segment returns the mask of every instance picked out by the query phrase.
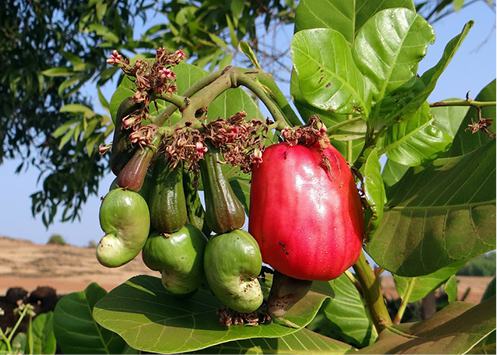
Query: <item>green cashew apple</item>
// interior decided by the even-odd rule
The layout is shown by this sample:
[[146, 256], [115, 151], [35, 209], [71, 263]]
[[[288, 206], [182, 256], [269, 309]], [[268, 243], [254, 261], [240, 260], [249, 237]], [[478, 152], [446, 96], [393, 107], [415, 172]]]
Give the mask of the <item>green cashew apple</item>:
[[99, 215], [101, 228], [106, 234], [99, 242], [96, 253], [98, 261], [103, 265], [109, 267], [117, 267], [125, 264], [138, 255], [146, 242], [150, 227], [150, 219], [148, 207], [146, 202], [141, 195], [135, 192], [118, 188], [110, 191], [105, 197], [102, 202]]
[[233, 310], [244, 313], [252, 312], [258, 309], [263, 301], [263, 293], [259, 282], [257, 278], [261, 271], [262, 265], [262, 257], [256, 240], [247, 232], [240, 230], [234, 230], [234, 231], [220, 235], [215, 236], [209, 240], [205, 251], [204, 260], [204, 270], [209, 287], [220, 301]]
[[205, 246], [207, 243], [207, 239], [201, 231], [192, 225], [187, 224], [179, 230], [170, 234], [162, 234], [152, 233], [148, 238], [142, 251], [142, 257], [144, 262], [150, 269], [161, 272], [162, 278], [162, 283], [166, 290], [175, 295], [186, 295], [195, 291], [199, 288], [203, 278], [203, 258]]

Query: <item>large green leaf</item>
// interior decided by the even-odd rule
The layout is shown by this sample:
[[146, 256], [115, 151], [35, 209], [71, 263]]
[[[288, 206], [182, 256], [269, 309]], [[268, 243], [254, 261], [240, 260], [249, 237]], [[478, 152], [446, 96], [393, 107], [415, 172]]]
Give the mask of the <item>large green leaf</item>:
[[[351, 161], [355, 161], [361, 151], [364, 144], [364, 138], [366, 130], [366, 124], [364, 120], [350, 125], [341, 126], [339, 130], [332, 133], [330, 138], [334, 147], [338, 149], [343, 156], [350, 155]], [[350, 115], [342, 114], [338, 114], [320, 109], [312, 106], [306, 102], [300, 90], [297, 76], [294, 71], [292, 72], [290, 89], [295, 106], [303, 119], [307, 122], [310, 117], [314, 115], [318, 115], [321, 121], [329, 128], [331, 128], [338, 124], [350, 119]], [[352, 150], [351, 154], [348, 153]]]
[[60, 299], [54, 311], [54, 328], [55, 334], [58, 344], [64, 353], [75, 353], [79, 354], [88, 353], [108, 353], [106, 354], [120, 353], [126, 349], [126, 343], [118, 336], [110, 331], [99, 326], [92, 317], [92, 311], [96, 302], [106, 295], [106, 291], [95, 283], [91, 283], [84, 291], [72, 293]]
[[385, 164], [383, 168], [382, 174], [383, 180], [386, 186], [392, 186], [398, 182], [405, 174], [408, 171], [409, 167], [398, 163], [389, 159], [388, 159]]
[[486, 289], [482, 297], [482, 301], [483, 301], [490, 298], [496, 294], [496, 279], [495, 275], [489, 284], [488, 284]]
[[[454, 156], [468, 153], [486, 144], [492, 140], [485, 132], [481, 131], [477, 133], [473, 134], [467, 129], [468, 125], [473, 122], [478, 122], [477, 110], [474, 108], [470, 108], [461, 124], [460, 124], [459, 129], [455, 137], [451, 148], [447, 155], [450, 156]], [[495, 79], [482, 89], [475, 99], [479, 101], [495, 101], [496, 97], [496, 82]], [[489, 127], [490, 131], [495, 133], [496, 129], [496, 106], [482, 107], [482, 116], [485, 118], [491, 118], [493, 121], [492, 125]]]
[[449, 146], [453, 138], [442, 129], [431, 115], [429, 105], [425, 102], [416, 112], [409, 117], [389, 127], [382, 143], [382, 151], [386, 153], [389, 159], [402, 165], [407, 166], [417, 166], [426, 161], [432, 160], [441, 152], [445, 151]]
[[444, 131], [452, 137], [455, 137], [458, 130], [460, 126], [468, 111], [469, 107], [465, 106], [446, 106], [444, 107], [431, 107], [431, 113], [433, 117], [437, 123], [437, 125], [444, 129]]
[[439, 78], [446, 68], [455, 54], [474, 23], [470, 22], [465, 25], [460, 34], [456, 36], [448, 42], [444, 50], [442, 57], [437, 64], [427, 71], [420, 77], [415, 77], [405, 83], [387, 95], [373, 107], [371, 120], [374, 127], [378, 129], [386, 125], [387, 126], [394, 122], [397, 118], [406, 116], [418, 110], [421, 105], [426, 101], [430, 94], [434, 89]]
[[200, 353], [205, 354], [213, 353], [220, 354], [243, 354], [247, 353], [254, 354], [343, 354], [354, 350], [351, 345], [344, 343], [316, 333], [304, 328], [294, 333], [278, 338], [259, 338], [236, 341], [223, 344], [213, 347], [201, 350]]
[[374, 326], [369, 316], [360, 294], [355, 286], [344, 273], [340, 277], [329, 282], [335, 296], [328, 302], [324, 308], [324, 313], [326, 317], [332, 324], [333, 332], [339, 335], [340, 338], [357, 347], [364, 347], [374, 342], [378, 335]]
[[417, 72], [417, 64], [425, 56], [427, 47], [434, 39], [434, 33], [432, 28], [424, 19], [413, 11], [405, 8], [396, 8], [381, 11], [369, 19], [357, 34], [354, 44], [354, 58], [360, 70], [371, 82], [373, 89], [373, 100], [377, 101], [415, 76]]
[[422, 322], [402, 324], [383, 331], [376, 343], [366, 348], [361, 349], [361, 353], [383, 354], [404, 353], [413, 353], [436, 354], [446, 353], [451, 354], [465, 354], [495, 329], [496, 320], [495, 315], [495, 297], [483, 303], [475, 306], [466, 303], [456, 302], [446, 307], [428, 320]]
[[54, 317], [53, 312], [39, 314], [32, 322], [30, 332], [27, 333], [26, 353], [39, 354], [55, 354], [56, 350], [56, 340], [53, 327], [53, 319]]
[[495, 330], [487, 336], [468, 352], [468, 354], [496, 354], [496, 332]]
[[109, 105], [109, 109], [113, 123], [116, 124], [116, 116], [118, 109], [121, 104], [125, 99], [133, 96], [134, 94], [135, 86], [134, 81], [129, 78], [128, 76], [124, 76], [111, 98]]
[[[209, 290], [201, 289], [193, 296], [187, 299], [179, 299], [167, 293], [158, 278], [141, 275], [130, 279], [113, 290], [106, 296], [98, 302], [93, 311], [94, 318], [100, 325], [121, 335], [129, 345], [142, 351], [164, 353], [190, 352], [203, 349], [215, 345], [237, 340], [261, 337], [270, 338], [277, 338], [294, 333], [299, 330], [275, 323], [253, 327], [247, 326], [233, 326], [226, 328], [219, 324], [217, 310], [223, 306]], [[314, 317], [323, 303], [329, 296], [313, 291], [291, 308], [284, 318], [301, 327], [306, 326]]]
[[368, 253], [379, 265], [395, 274], [406, 276], [426, 275], [455, 262], [465, 260], [495, 248], [495, 140], [470, 153], [460, 157], [439, 159], [430, 166], [419, 172], [412, 169], [390, 190], [390, 200], [381, 223], [367, 246]]
[[354, 24], [355, 18], [355, 0], [348, 1], [334, 0], [301, 0], [296, 10], [295, 29], [295, 33], [301, 30], [319, 28], [329, 28], [341, 33], [348, 42], [352, 43], [355, 36], [355, 28]]
[[368, 113], [370, 106], [364, 79], [353, 60], [349, 43], [345, 39], [342, 34], [331, 29], [312, 29], [298, 32], [294, 36], [291, 47], [293, 61], [302, 95], [308, 103], [322, 110], [340, 113]]
[[365, 23], [375, 14], [380, 11], [385, 9], [396, 8], [406, 8], [415, 11], [415, 7], [412, 0], [380, 0], [376, 1], [366, 0], [356, 0], [356, 9], [355, 30], [356, 32], [360, 30]]
[[414, 10], [412, 0], [383, 0], [379, 1], [361, 0], [350, 0], [346, 1], [340, 0], [301, 0], [296, 10], [295, 25], [295, 32], [307, 29], [320, 28], [330, 28], [340, 32], [351, 44], [354, 40], [355, 34], [367, 20], [377, 12], [388, 8], [405, 7]]
[[404, 301], [409, 284], [410, 283], [415, 283], [412, 286], [412, 291], [407, 301], [410, 302], [415, 302], [422, 299], [431, 292], [436, 289], [458, 271], [460, 267], [464, 265], [465, 261], [461, 261], [440, 269], [430, 274], [423, 276], [410, 278], [394, 275], [395, 282], [399, 297]]
[[370, 222], [374, 227], [377, 227], [383, 218], [384, 206], [386, 199], [386, 195], [382, 177], [381, 174], [381, 168], [377, 149], [375, 147], [368, 156], [366, 162], [361, 170], [364, 180], [364, 190], [366, 199], [373, 213]]

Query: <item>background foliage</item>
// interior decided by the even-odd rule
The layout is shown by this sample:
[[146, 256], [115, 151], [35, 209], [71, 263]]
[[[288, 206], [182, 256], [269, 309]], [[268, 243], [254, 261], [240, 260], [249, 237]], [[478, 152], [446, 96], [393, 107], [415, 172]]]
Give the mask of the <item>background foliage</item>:
[[[90, 101], [86, 93], [93, 87], [99, 88], [110, 80], [114, 82], [119, 76], [114, 68], [109, 68], [105, 62], [110, 49], [117, 49], [130, 56], [161, 46], [172, 49], [185, 48], [193, 63], [210, 68], [227, 65], [232, 61], [239, 64], [247, 63], [238, 48], [241, 40], [247, 41], [254, 50], [264, 69], [274, 74], [277, 80], [285, 80], [291, 68], [283, 60], [289, 49], [274, 42], [278, 29], [295, 19], [297, 2], [292, 0], [226, 1], [222, 0], [194, 1], [164, 1], [92, 0], [85, 2], [69, 0], [49, 1], [5, 0], [0, 5], [0, 55], [3, 65], [0, 81], [0, 161], [13, 158], [21, 162], [16, 170], [38, 169], [41, 188], [32, 195], [32, 213], [41, 217], [44, 224], [48, 225], [56, 218], [66, 221], [78, 218], [82, 206], [90, 195], [97, 193], [99, 180], [106, 172], [106, 158], [99, 158], [95, 148], [110, 134], [112, 127], [106, 112], [98, 112], [96, 103]], [[474, 2], [457, 0], [417, 1], [417, 8], [428, 21], [434, 22]], [[158, 14], [167, 19], [163, 24], [147, 27], [147, 21]], [[99, 92], [100, 104], [104, 109], [108, 108], [108, 100]], [[360, 141], [354, 141], [354, 150], [360, 149]]]

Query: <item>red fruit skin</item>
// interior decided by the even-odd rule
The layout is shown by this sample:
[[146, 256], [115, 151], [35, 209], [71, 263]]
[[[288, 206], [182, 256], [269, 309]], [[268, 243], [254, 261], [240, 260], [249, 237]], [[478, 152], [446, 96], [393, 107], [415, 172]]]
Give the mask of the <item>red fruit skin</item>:
[[[263, 162], [253, 170], [250, 201], [249, 231], [259, 243], [264, 261], [285, 275], [304, 280], [330, 280], [336, 278], [355, 263], [361, 251], [364, 229], [364, 220], [361, 202], [351, 171], [346, 161], [335, 148], [330, 145], [321, 153], [318, 146], [306, 147], [302, 145], [289, 146], [286, 142], [269, 146], [263, 154]], [[328, 169], [324, 166], [322, 154], [328, 159]]]

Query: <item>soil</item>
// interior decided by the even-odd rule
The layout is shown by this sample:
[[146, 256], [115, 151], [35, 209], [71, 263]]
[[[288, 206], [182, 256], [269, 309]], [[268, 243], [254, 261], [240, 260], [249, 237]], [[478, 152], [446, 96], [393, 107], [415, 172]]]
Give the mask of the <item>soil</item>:
[[[48, 245], [36, 244], [26, 240], [0, 237], [0, 295], [4, 295], [9, 287], [21, 287], [29, 291], [41, 286], [49, 286], [55, 288], [59, 296], [75, 291], [82, 291], [90, 282], [96, 282], [105, 289], [110, 290], [133, 276], [140, 274], [145, 274], [158, 276], [158, 272], [151, 271], [144, 264], [140, 256], [122, 267], [111, 269], [102, 266], [96, 261], [94, 248], [85, 248], [68, 245]], [[458, 299], [462, 299], [468, 288], [470, 289], [464, 301], [478, 304], [487, 285], [491, 281], [491, 277], [482, 277], [460, 276], [458, 280]], [[382, 286], [386, 298], [390, 300], [398, 298], [392, 277], [384, 276], [382, 280]]]
[[85, 248], [68, 245], [48, 245], [36, 244], [26, 240], [0, 237], [0, 295], [4, 295], [10, 287], [21, 287], [29, 291], [41, 286], [50, 286], [56, 289], [59, 295], [82, 290], [91, 282], [96, 282], [105, 289], [109, 290], [122, 283], [131, 277], [140, 274], [158, 275], [158, 273], [150, 270], [144, 265], [140, 256], [136, 257], [133, 261], [119, 268], [110, 269], [100, 265], [96, 259], [94, 248]]

